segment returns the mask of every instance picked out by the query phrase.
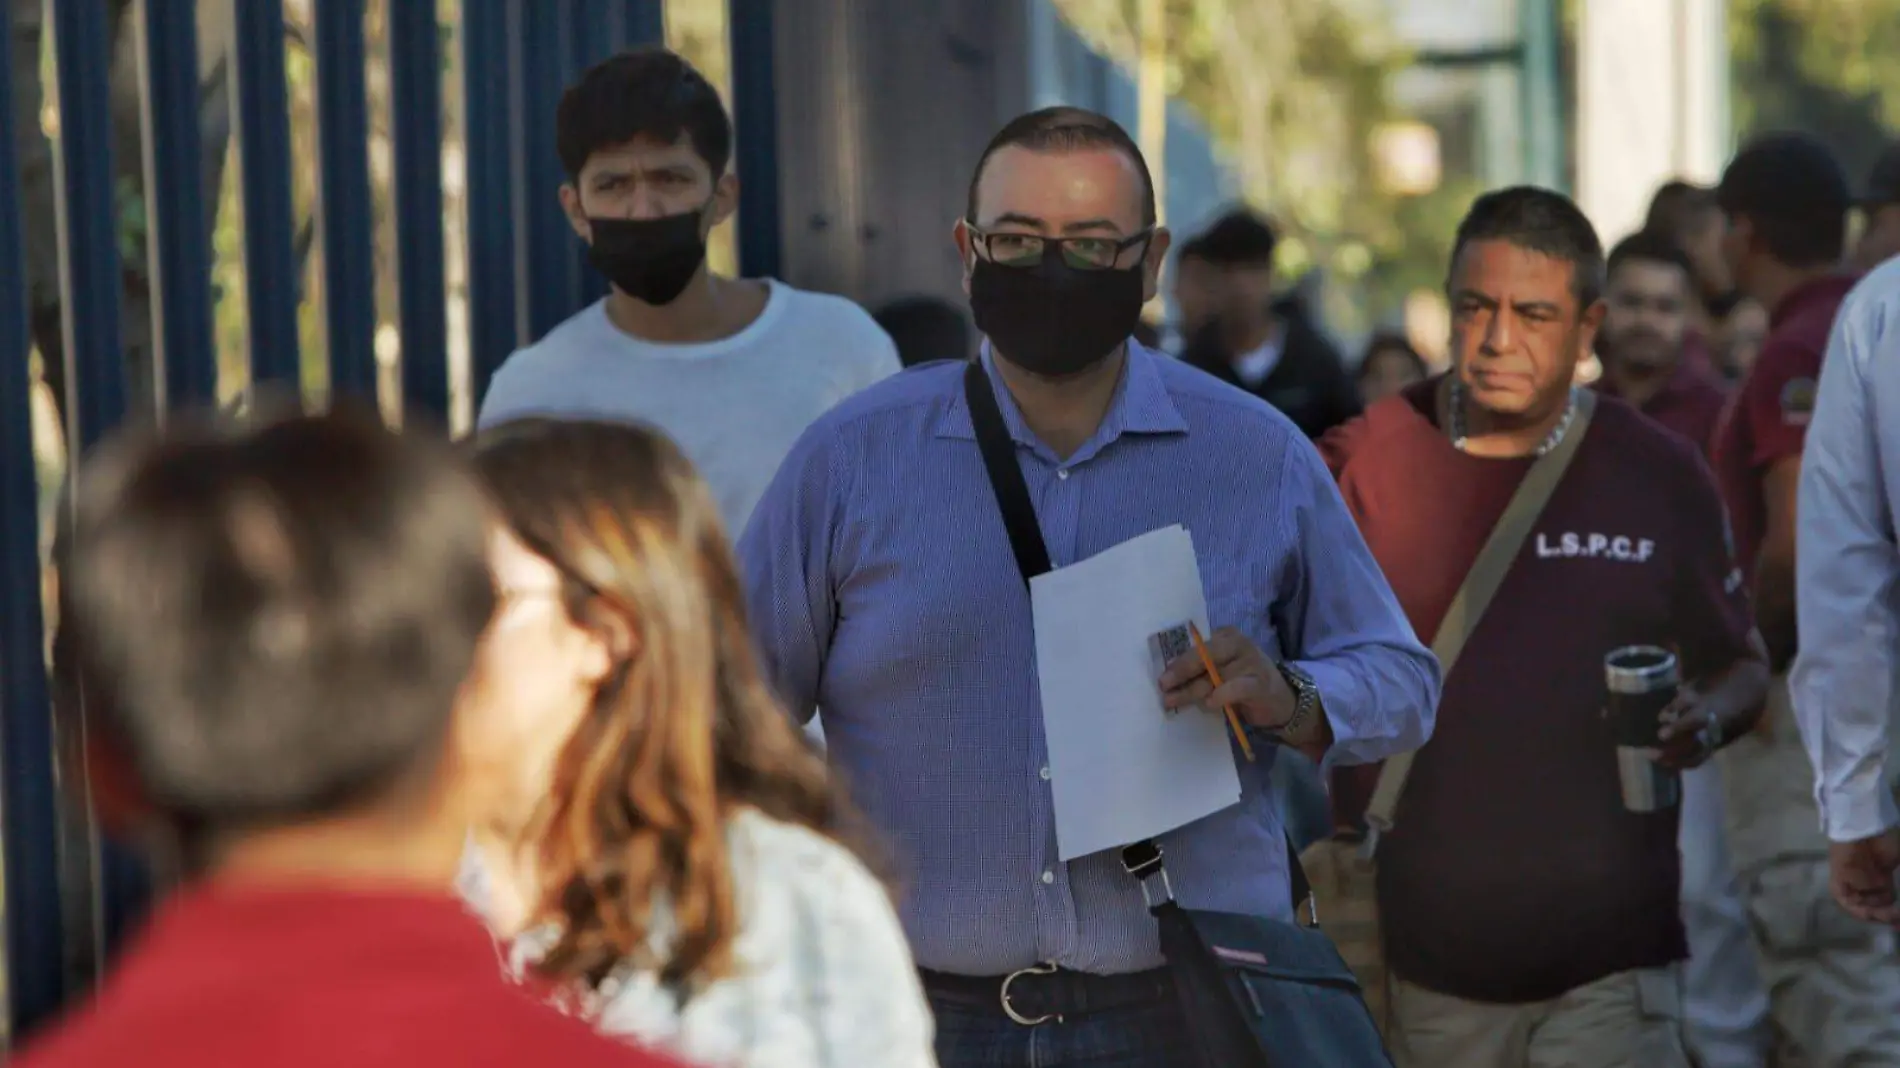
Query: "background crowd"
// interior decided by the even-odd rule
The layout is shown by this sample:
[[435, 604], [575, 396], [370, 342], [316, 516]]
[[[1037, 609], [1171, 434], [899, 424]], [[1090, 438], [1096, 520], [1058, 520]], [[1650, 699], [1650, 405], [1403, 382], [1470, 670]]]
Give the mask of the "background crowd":
[[[1287, 923], [1309, 878], [1366, 1010], [1297, 1036], [1319, 1058], [1369, 1023], [1400, 1065], [1900, 1065], [1900, 959], [1894, 939], [1886, 732], [1843, 748], [1835, 719], [1869, 704], [1851, 658], [1801, 682], [1804, 630], [1848, 592], [1807, 583], [1813, 473], [1802, 464], [1841, 307], [1864, 308], [1900, 284], [1880, 263], [1900, 251], [1900, 148], [1858, 181], [1813, 137], [1779, 133], [1746, 143], [1715, 186], [1664, 185], [1640, 230], [1608, 244], [1568, 197], [1521, 185], [1472, 199], [1447, 246], [1448, 368], [1390, 332], [1344, 358], [1311, 303], [1281, 285], [1275, 222], [1241, 208], [1180, 239], [1161, 224], [1149, 162], [1119, 124], [1082, 108], [1043, 108], [1005, 124], [970, 166], [967, 210], [952, 222], [969, 307], [918, 297], [879, 307], [708, 268], [709, 243], [739, 203], [731, 118], [713, 85], [677, 53], [652, 48], [609, 58], [570, 85], [552, 119], [564, 177], [559, 204], [609, 293], [516, 354], [494, 375], [466, 443], [352, 410], [177, 422], [120, 436], [85, 459], [55, 545], [57, 700], [101, 820], [176, 877], [95, 998], [33, 1044], [24, 1063], [701, 1063], [715, 1065], [1209, 1064], [1211, 1015], [1139, 874], [1115, 851], [1059, 860], [1038, 684], [1033, 579], [1174, 523], [1190, 530], [1211, 623], [1203, 655], [1170, 661], [1155, 682], [1164, 705], [1231, 710], [1240, 803], [1157, 838], [1181, 907]], [[1668, 694], [1634, 718], [1605, 661], [1631, 646], [1668, 658]], [[1165, 288], [1178, 312], [1162, 331], [1142, 316]], [[1013, 513], [992, 447], [1029, 504]], [[1260, 1024], [1261, 1057], [1294, 1038]]]

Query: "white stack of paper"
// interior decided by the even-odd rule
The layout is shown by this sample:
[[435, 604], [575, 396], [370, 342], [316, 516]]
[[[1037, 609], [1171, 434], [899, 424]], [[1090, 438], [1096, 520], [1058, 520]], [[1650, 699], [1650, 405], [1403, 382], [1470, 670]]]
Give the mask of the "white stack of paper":
[[1188, 619], [1209, 634], [1206, 605], [1191, 536], [1177, 524], [1134, 538], [1079, 563], [1033, 578], [1031, 588], [1041, 701], [1051, 773], [1059, 857], [1064, 861], [1162, 834], [1239, 802], [1241, 790], [1224, 716], [1191, 710], [1172, 717], [1165, 714], [1147, 639]]

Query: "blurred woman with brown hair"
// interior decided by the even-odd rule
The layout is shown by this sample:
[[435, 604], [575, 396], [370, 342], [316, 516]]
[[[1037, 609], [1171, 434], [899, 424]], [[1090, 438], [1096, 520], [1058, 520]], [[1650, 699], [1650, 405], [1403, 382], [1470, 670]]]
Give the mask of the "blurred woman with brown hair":
[[474, 718], [460, 745], [469, 775], [491, 785], [492, 806], [475, 815], [477, 900], [500, 935], [514, 939], [514, 960], [601, 1027], [718, 1066], [934, 1065], [930, 1014], [887, 890], [844, 843], [847, 815], [819, 758], [767, 689], [757, 666], [728, 540], [708, 491], [675, 447], [655, 431], [616, 424], [531, 419], [500, 426], [477, 441], [476, 462], [507, 523], [493, 538], [492, 562], [503, 604], [470, 678], [468, 699], [498, 712]]

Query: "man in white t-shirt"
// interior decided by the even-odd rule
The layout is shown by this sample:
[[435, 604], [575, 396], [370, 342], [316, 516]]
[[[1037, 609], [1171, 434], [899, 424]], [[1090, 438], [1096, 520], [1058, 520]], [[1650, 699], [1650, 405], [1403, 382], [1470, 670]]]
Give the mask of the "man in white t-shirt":
[[705, 267], [706, 236], [736, 210], [739, 180], [730, 170], [733, 125], [715, 90], [689, 63], [670, 51], [655, 48], [623, 53], [590, 69], [564, 94], [556, 118], [556, 141], [570, 181], [561, 188], [561, 203], [595, 267], [612, 283], [611, 293], [505, 361], [492, 380], [477, 421], [482, 428], [529, 416], [636, 420], [656, 426], [676, 441], [711, 486], [729, 530], [735, 537], [785, 455], [811, 422], [841, 400], [900, 368], [894, 344], [865, 311], [843, 298], [797, 290], [773, 280], [727, 279]]

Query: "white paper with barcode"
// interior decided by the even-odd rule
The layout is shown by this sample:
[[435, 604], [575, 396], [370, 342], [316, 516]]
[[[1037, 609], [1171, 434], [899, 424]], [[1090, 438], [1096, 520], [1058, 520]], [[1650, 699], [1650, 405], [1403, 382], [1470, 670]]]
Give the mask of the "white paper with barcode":
[[1051, 775], [1059, 858], [1065, 861], [1164, 833], [1238, 803], [1242, 792], [1225, 718], [1218, 712], [1165, 716], [1149, 650], [1149, 636], [1189, 619], [1209, 634], [1207, 610], [1191, 536], [1177, 524], [1131, 539], [1088, 559], [1034, 578], [1031, 587], [1040, 693]]

